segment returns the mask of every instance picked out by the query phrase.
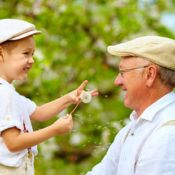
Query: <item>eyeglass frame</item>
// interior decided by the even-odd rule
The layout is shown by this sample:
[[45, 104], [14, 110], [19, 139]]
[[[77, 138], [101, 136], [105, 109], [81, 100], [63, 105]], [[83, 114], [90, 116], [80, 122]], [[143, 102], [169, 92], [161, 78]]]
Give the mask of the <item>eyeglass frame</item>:
[[119, 73], [120, 73], [122, 77], [123, 75], [124, 74], [122, 73], [127, 72], [131, 70], [139, 69], [149, 67], [151, 65], [144, 65], [146, 66], [141, 66], [132, 68], [120, 69], [119, 68]]

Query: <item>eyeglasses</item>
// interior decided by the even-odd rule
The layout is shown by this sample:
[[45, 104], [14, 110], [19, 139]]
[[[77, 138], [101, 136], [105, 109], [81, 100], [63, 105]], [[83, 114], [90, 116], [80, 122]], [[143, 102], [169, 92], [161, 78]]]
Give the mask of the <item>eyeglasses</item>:
[[146, 66], [141, 66], [132, 68], [120, 69], [119, 68], [119, 73], [120, 73], [122, 77], [124, 72], [129, 72], [127, 71], [138, 69], [145, 68], [151, 65], [144, 65]]

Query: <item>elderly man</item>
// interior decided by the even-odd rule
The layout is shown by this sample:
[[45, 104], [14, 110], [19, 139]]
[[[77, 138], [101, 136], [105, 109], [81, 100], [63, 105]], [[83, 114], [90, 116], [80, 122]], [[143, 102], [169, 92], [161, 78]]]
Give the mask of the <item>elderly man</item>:
[[125, 96], [124, 105], [134, 110], [133, 111], [130, 116], [131, 121], [119, 132], [102, 161], [92, 169], [92, 171], [87, 173], [87, 175], [175, 175], [175, 95], [172, 88], [175, 86], [175, 41], [169, 38], [154, 36], [145, 36], [130, 41], [128, 42], [108, 47], [108, 51], [110, 54], [123, 57], [120, 63], [119, 72], [114, 82], [116, 86], [121, 86], [122, 90], [125, 91]]

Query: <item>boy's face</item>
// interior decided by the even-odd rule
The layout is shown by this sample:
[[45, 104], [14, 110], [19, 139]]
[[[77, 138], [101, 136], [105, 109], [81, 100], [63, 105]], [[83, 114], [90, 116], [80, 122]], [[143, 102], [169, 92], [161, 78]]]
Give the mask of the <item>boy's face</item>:
[[14, 80], [24, 80], [27, 78], [27, 74], [34, 62], [33, 58], [33, 54], [35, 49], [35, 42], [33, 37], [31, 36], [28, 37], [20, 40], [18, 40], [3, 44], [5, 45], [0, 46], [0, 77], [6, 80], [10, 83]]

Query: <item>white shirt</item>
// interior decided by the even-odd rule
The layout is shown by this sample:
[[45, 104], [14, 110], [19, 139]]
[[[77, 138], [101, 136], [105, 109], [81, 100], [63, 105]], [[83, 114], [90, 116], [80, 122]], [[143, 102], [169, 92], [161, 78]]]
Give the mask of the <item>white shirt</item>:
[[[30, 116], [34, 111], [36, 107], [35, 103], [33, 102], [21, 95], [16, 92], [15, 89], [12, 84], [10, 84], [6, 81], [0, 78], [0, 130], [0, 164], [1, 164], [14, 167], [18, 167], [21, 163], [23, 156], [28, 153], [27, 149], [21, 151], [15, 152], [10, 152], [6, 146], [1, 135], [1, 132], [9, 128], [15, 127], [21, 130], [22, 134], [24, 131], [23, 121], [25, 124], [26, 128], [29, 132], [33, 132], [32, 125], [31, 126]], [[37, 146], [35, 146], [31, 148], [32, 153], [37, 156]]]
[[94, 167], [91, 172], [89, 172], [85, 175], [175, 175], [175, 125], [166, 125], [162, 127], [163, 124], [169, 121], [175, 121], [175, 96], [174, 91], [166, 95], [147, 108], [138, 119], [134, 110], [130, 116], [131, 122], [127, 125], [119, 132], [114, 141], [111, 145], [107, 153], [101, 162]]

